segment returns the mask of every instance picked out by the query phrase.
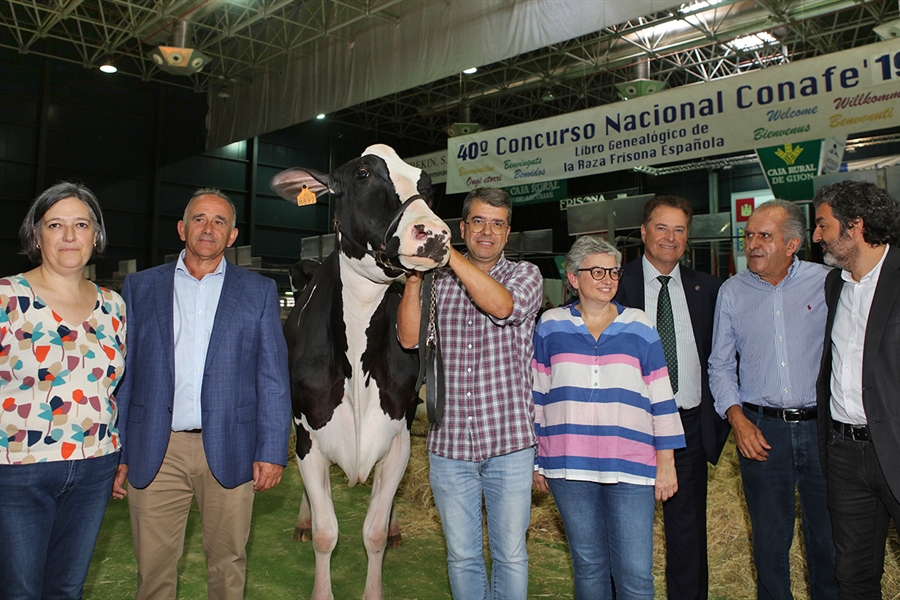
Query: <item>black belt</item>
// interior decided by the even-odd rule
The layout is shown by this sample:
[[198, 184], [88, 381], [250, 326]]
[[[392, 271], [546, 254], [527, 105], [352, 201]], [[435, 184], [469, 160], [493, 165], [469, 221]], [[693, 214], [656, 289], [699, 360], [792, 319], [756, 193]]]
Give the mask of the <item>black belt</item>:
[[757, 405], [746, 402], [742, 405], [754, 411], [761, 411], [764, 416], [766, 416], [780, 419], [786, 422], [800, 422], [817, 418], [817, 407], [801, 408], [787, 408], [783, 409]]
[[195, 428], [197, 429], [185, 430], [180, 430], [174, 432], [180, 433], [201, 434], [202, 430], [201, 428]]
[[856, 426], [834, 421], [833, 426], [834, 430], [842, 434], [845, 438], [849, 438], [855, 441], [871, 441], [868, 426]]

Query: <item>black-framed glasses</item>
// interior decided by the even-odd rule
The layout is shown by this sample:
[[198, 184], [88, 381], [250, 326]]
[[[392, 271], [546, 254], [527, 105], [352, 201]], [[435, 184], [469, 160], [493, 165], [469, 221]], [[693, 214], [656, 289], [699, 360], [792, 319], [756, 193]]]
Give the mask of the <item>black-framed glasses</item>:
[[624, 269], [620, 267], [592, 267], [588, 268], [578, 269], [578, 272], [586, 271], [590, 272], [591, 276], [594, 280], [601, 281], [608, 273], [610, 279], [616, 281], [620, 279], [623, 273]]
[[472, 219], [465, 221], [466, 223], [471, 229], [473, 233], [480, 233], [485, 230], [486, 227], [490, 227], [491, 232], [499, 235], [505, 232], [508, 227], [508, 223], [503, 220], [486, 220], [479, 217], [473, 217]]

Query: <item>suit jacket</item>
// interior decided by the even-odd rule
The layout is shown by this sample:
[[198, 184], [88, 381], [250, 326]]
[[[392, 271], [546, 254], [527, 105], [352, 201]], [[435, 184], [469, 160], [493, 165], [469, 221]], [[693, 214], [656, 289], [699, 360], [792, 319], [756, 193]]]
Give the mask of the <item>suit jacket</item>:
[[[885, 258], [876, 288], [866, 327], [863, 354], [863, 368], [862, 395], [871, 439], [884, 475], [895, 498], [900, 499], [900, 400], [897, 395], [900, 390], [900, 299], [900, 248], [891, 246]], [[818, 429], [821, 463], [827, 477], [827, 464], [826, 447], [833, 424], [830, 410], [832, 361], [832, 349], [831, 336], [837, 307], [843, 285], [840, 268], [828, 273], [825, 284], [826, 303], [828, 308], [823, 356], [817, 384]]]
[[[701, 427], [704, 452], [709, 463], [716, 464], [730, 430], [728, 422], [719, 417], [715, 410], [713, 398], [709, 388], [708, 371], [708, 361], [711, 351], [714, 315], [718, 291], [722, 283], [720, 278], [679, 265], [681, 278], [687, 302], [701, 367]], [[642, 309], [645, 307], [643, 261], [639, 258], [624, 265], [624, 275], [620, 281], [615, 300], [625, 306]]]
[[[252, 463], [258, 461], [286, 465], [290, 420], [290, 386], [286, 343], [282, 331], [275, 281], [228, 263], [207, 351], [201, 396], [202, 437], [207, 460], [214, 477], [227, 489], [252, 480]], [[174, 330], [173, 311], [175, 262], [129, 275], [121, 292], [128, 310], [128, 325], [125, 375], [116, 395], [122, 449], [120, 463], [129, 465], [128, 480], [134, 487], [143, 488], [150, 484], [162, 464], [171, 431], [174, 396]]]

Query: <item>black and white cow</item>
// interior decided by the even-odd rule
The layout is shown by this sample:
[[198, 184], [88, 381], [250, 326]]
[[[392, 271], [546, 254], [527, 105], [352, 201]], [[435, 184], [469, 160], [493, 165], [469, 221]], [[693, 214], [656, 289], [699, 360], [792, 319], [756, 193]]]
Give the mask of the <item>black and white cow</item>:
[[[396, 316], [400, 296], [388, 289], [407, 270], [425, 271], [444, 265], [449, 259], [450, 230], [431, 210], [430, 178], [424, 172], [403, 162], [389, 146], [377, 145], [367, 148], [363, 155], [327, 175], [309, 169], [293, 168], [276, 175], [269, 184], [282, 198], [292, 199], [329, 192], [335, 196], [336, 248], [317, 270], [298, 299], [284, 327], [290, 354], [294, 422], [297, 436], [297, 457], [305, 488], [304, 504], [311, 509], [312, 538], [317, 559], [313, 599], [331, 598], [330, 558], [339, 534], [331, 494], [329, 466], [337, 463], [348, 476], [350, 486], [367, 480], [374, 468], [371, 500], [362, 532], [369, 559], [364, 598], [383, 598], [381, 573], [394, 495], [406, 468], [410, 451], [409, 430], [417, 405], [418, 356], [402, 349], [396, 337]], [[309, 517], [302, 507], [298, 528]]]

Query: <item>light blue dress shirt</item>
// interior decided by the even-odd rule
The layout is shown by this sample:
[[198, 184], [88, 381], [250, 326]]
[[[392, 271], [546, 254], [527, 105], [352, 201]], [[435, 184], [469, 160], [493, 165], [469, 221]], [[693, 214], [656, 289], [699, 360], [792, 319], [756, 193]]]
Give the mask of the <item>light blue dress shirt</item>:
[[[786, 277], [775, 287], [748, 269], [726, 281], [720, 289], [716, 309], [712, 349], [709, 361], [709, 381], [717, 412], [723, 417], [732, 405], [747, 403], [779, 408], [815, 407], [816, 403], [816, 383], [823, 347], [827, 309], [825, 304], [824, 283], [829, 268], [824, 265], [802, 261], [794, 257]], [[737, 369], [736, 353], [740, 356], [739, 379]]]
[[206, 275], [200, 281], [191, 275], [184, 263], [185, 252], [183, 249], [176, 263], [174, 280], [173, 315], [174, 328], [175, 390], [173, 410], [172, 431], [181, 431], [202, 428], [201, 405], [202, 383], [208, 345], [223, 284], [227, 261], [223, 257], [215, 271]]

